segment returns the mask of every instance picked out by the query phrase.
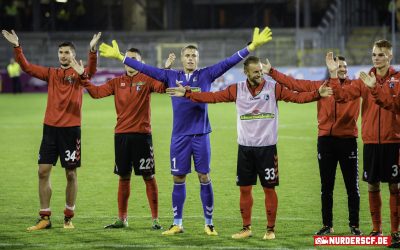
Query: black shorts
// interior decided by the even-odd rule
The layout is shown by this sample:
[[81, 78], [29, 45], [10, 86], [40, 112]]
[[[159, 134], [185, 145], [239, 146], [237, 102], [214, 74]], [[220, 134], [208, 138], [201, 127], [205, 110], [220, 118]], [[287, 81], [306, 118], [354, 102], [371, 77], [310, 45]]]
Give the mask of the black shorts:
[[59, 155], [61, 163], [63, 168], [73, 169], [81, 166], [81, 130], [79, 126], [75, 127], [57, 127], [51, 126], [44, 124], [43, 131], [43, 135], [42, 139], [39, 153], [38, 164], [51, 164], [55, 167]]
[[400, 143], [392, 143], [390, 144], [364, 144], [363, 161], [364, 161], [363, 180], [369, 183], [385, 182], [392, 183], [399, 183], [400, 181], [399, 157]]
[[278, 159], [276, 145], [261, 147], [251, 147], [239, 145], [238, 151], [237, 172], [237, 186], [244, 186], [255, 185], [257, 182], [257, 176], [258, 174], [262, 187], [271, 187], [278, 186], [279, 184]]
[[115, 162], [114, 173], [121, 176], [130, 175], [132, 172], [132, 168], [133, 166], [135, 175], [142, 175], [146, 176], [155, 174], [155, 166], [153, 148], [152, 142], [152, 138], [151, 134], [133, 133], [119, 133], [115, 135]]

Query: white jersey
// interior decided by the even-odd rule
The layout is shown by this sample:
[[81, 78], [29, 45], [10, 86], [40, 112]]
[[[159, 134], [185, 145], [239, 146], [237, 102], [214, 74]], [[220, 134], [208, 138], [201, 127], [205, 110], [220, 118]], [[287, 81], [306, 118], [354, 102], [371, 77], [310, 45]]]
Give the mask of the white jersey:
[[249, 146], [258, 147], [274, 145], [277, 143], [278, 115], [278, 111], [275, 94], [275, 82], [266, 81], [262, 89], [259, 94], [253, 97], [247, 86], [247, 82], [241, 82], [237, 83], [237, 95], [236, 99], [237, 119], [237, 124], [238, 144], [244, 146]]

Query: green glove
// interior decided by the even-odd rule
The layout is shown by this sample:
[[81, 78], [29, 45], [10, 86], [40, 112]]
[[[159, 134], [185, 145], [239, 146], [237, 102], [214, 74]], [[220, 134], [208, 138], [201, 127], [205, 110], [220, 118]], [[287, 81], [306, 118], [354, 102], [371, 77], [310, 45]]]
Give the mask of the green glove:
[[259, 28], [255, 28], [253, 34], [253, 39], [251, 43], [248, 47], [249, 51], [253, 51], [258, 47], [272, 40], [272, 33], [270, 29], [271, 28], [265, 27], [263, 31], [260, 34], [259, 32]]
[[119, 48], [117, 43], [114, 39], [112, 42], [112, 46], [108, 45], [109, 44], [102, 43], [99, 47], [100, 55], [107, 58], [113, 58], [123, 61], [124, 57], [125, 56], [120, 53]]

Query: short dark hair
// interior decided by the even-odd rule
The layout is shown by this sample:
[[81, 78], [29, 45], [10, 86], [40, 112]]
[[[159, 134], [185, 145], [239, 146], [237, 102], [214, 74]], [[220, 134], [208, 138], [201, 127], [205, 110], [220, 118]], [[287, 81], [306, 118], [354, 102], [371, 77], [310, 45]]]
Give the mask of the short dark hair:
[[141, 56], [142, 56], [141, 51], [139, 49], [135, 48], [131, 47], [133, 48], [128, 49], [127, 52], [132, 52], [136, 53]]
[[75, 45], [71, 42], [63, 42], [57, 46], [59, 47], [57, 48], [66, 47], [70, 47], [73, 51], [77, 50], [75, 48]]
[[198, 50], [197, 46], [193, 45], [188, 45], [184, 47], [183, 47], [181, 51], [181, 55], [183, 55], [184, 51], [187, 49], [193, 49], [197, 51], [198, 51]]
[[335, 61], [339, 60], [342, 61], [346, 61], [345, 57], [343, 56], [339, 55], [335, 57], [334, 60]]
[[381, 40], [375, 41], [374, 46], [381, 48], [386, 48], [390, 50], [392, 49], [392, 44], [387, 40], [383, 39]]
[[254, 56], [250, 56], [244, 61], [243, 65], [244, 63], [244, 69], [246, 69], [249, 65], [250, 64], [257, 64], [261, 62], [260, 59], [260, 58]]

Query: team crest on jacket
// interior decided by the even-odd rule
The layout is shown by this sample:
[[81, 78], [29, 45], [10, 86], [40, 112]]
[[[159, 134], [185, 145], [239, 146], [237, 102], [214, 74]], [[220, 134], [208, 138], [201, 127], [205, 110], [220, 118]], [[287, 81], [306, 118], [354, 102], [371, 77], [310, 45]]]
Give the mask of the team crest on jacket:
[[73, 75], [72, 76], [70, 75], [71, 76], [66, 76], [64, 79], [64, 81], [68, 82], [69, 84], [73, 84], [75, 81], [75, 79]]
[[134, 85], [136, 85], [136, 91], [140, 91], [143, 85], [145, 85], [145, 82], [138, 82]]
[[395, 83], [400, 81], [398, 80], [394, 77], [391, 77], [389, 84], [389, 88], [394, 88]]
[[121, 82], [120, 86], [123, 87], [127, 86], [126, 85], [125, 82]]

